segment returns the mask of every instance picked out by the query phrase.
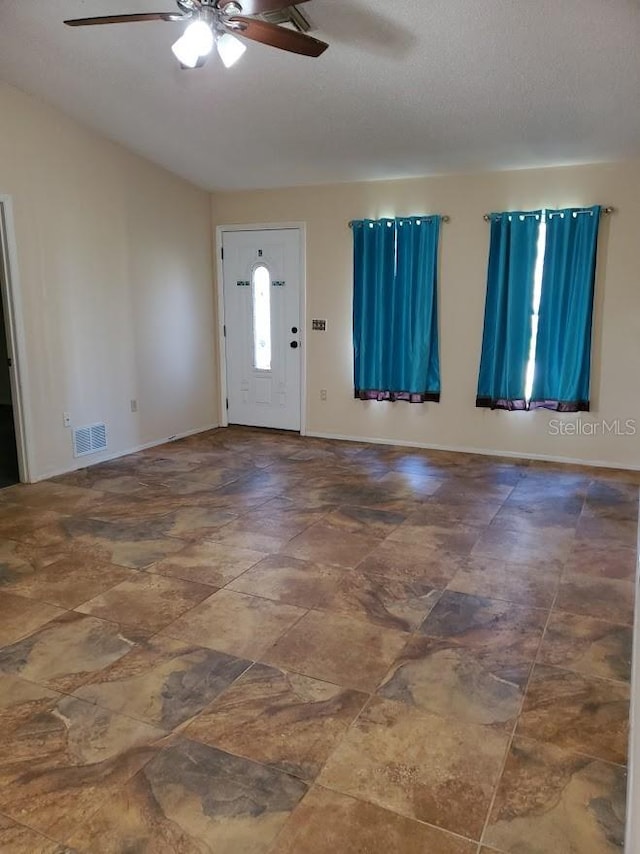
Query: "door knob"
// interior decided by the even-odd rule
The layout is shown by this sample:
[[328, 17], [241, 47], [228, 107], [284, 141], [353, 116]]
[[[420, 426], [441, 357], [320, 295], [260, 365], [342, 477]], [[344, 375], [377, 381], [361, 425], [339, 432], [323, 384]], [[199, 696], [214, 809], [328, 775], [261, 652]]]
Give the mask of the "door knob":
[[298, 347], [298, 343], [297, 341], [294, 341], [290, 342], [290, 347], [293, 349], [297, 349]]

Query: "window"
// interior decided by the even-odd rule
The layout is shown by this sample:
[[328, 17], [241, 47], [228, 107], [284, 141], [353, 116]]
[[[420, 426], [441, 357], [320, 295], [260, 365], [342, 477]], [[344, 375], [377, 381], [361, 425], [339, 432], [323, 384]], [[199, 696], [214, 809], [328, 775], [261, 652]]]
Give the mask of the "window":
[[589, 394], [592, 320], [600, 206], [589, 208], [500, 213], [491, 215], [491, 234], [483, 342], [476, 405], [512, 410], [546, 408], [558, 411], [584, 411], [589, 409]]
[[271, 309], [270, 298], [271, 278], [268, 268], [264, 265], [258, 265], [253, 269], [252, 280], [253, 326], [253, 342], [254, 366], [256, 370], [270, 371], [272, 358], [271, 347]]
[[402, 400], [416, 403], [439, 400], [440, 388], [437, 301], [437, 262], [440, 216], [419, 216], [390, 219], [356, 221], [352, 223], [354, 246], [353, 334], [354, 354], [354, 389], [356, 397], [363, 400]]

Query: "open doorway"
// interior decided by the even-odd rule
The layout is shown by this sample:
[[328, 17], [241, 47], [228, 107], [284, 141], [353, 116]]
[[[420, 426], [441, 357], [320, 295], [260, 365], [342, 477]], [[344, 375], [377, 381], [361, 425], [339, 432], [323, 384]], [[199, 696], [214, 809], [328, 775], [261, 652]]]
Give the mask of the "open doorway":
[[17, 358], [20, 315], [19, 309], [15, 265], [15, 246], [13, 242], [13, 224], [10, 199], [6, 196], [0, 196], [0, 489], [28, 479], [25, 449]]
[[[10, 364], [10, 359], [8, 347], [3, 302], [0, 300], [0, 489], [19, 482], [19, 473], [17, 447], [14, 420], [14, 412], [11, 389]], [[4, 282], [5, 278], [0, 272], [0, 276]]]

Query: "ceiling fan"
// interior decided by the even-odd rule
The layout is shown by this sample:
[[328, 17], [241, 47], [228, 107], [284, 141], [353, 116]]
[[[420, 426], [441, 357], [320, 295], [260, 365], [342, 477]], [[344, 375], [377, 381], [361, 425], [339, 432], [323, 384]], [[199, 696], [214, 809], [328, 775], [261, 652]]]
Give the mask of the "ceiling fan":
[[[328, 44], [303, 33], [254, 17], [261, 14], [272, 13], [292, 5], [292, 0], [176, 0], [179, 12], [136, 13], [66, 20], [64, 24], [74, 27], [137, 22], [159, 21], [187, 24], [184, 34], [172, 45], [172, 51], [183, 67], [193, 68], [202, 66], [215, 45], [222, 61], [228, 69], [245, 53], [246, 45], [236, 37], [239, 36], [284, 50], [311, 57], [318, 57], [327, 49]], [[299, 4], [308, 0], [295, 0]]]

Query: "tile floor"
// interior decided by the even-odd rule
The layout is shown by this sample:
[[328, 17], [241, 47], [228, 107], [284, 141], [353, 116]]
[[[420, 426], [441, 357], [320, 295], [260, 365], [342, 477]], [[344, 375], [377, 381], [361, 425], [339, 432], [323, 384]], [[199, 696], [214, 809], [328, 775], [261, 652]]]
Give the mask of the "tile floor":
[[630, 665], [638, 514], [638, 478], [632, 474], [301, 438], [292, 435], [230, 427], [30, 486], [0, 491], [0, 850], [6, 854], [204, 854], [605, 854], [622, 851], [624, 825]]

